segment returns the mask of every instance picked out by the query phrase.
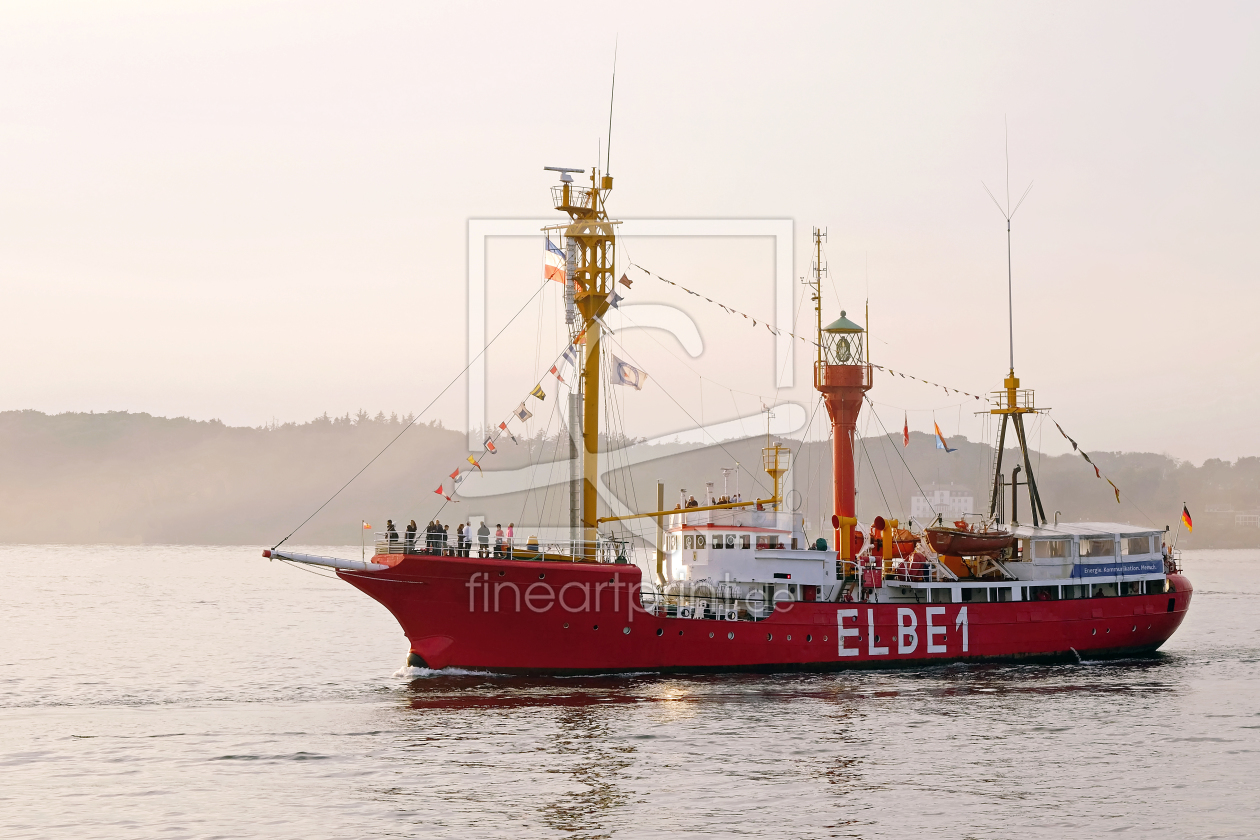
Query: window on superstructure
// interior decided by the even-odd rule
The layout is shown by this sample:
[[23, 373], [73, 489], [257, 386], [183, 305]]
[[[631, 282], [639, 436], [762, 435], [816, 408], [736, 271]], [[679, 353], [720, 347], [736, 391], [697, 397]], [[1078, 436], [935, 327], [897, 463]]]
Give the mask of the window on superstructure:
[[744, 535], [740, 535], [740, 548], [746, 550], [751, 547], [751, 536], [747, 534], [742, 534]]
[[701, 534], [697, 534], [695, 537], [695, 549], [702, 549], [706, 547], [706, 540], [705, 536]]
[[736, 549], [736, 535], [732, 534], [725, 535], [725, 548], [730, 549]]
[[1124, 539], [1122, 545], [1123, 555], [1142, 555], [1150, 553], [1150, 548], [1151, 538], [1148, 536], [1134, 537]]
[[694, 535], [684, 535], [683, 541], [684, 549], [691, 549], [695, 548], [695, 539]]
[[1067, 558], [1069, 540], [1038, 540], [1034, 542], [1034, 556], [1037, 558]]
[[1082, 558], [1091, 557], [1110, 557], [1115, 555], [1115, 544], [1113, 539], [1107, 539], [1082, 539], [1080, 542], [1080, 555]]

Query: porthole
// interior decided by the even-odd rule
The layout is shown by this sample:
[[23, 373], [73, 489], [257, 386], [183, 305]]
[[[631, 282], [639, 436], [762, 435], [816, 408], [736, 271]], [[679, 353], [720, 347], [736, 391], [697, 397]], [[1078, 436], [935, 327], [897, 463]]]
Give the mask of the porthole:
[[684, 631], [683, 630], [679, 630], [678, 633], [679, 636], [683, 636]]
[[728, 632], [727, 636], [728, 640], [733, 640], [735, 636], [734, 632]]
[[1152, 629], [1152, 625], [1148, 625], [1148, 630]]
[[767, 640], [769, 641], [773, 640], [773, 634], [771, 633], [767, 633]]
[[787, 641], [791, 641], [792, 637], [791, 635], [787, 635], [786, 638]]
[[880, 641], [880, 636], [875, 634], [874, 641], [877, 645]]
[[631, 632], [629, 627], [625, 626], [624, 628], [623, 626], [623, 634], [627, 635]]
[[714, 635], [716, 635], [712, 632], [709, 633], [709, 638], [714, 638]]
[[1091, 635], [1096, 635], [1097, 631], [1094, 627], [1091, 631]]
[[828, 641], [828, 636], [824, 635], [823, 640], [824, 642]]
[[1136, 632], [1137, 628], [1137, 626], [1133, 624], [1131, 632]]
[[567, 622], [563, 624], [563, 628], [566, 629], [570, 628], [569, 627], [569, 622], [568, 624]]
[[499, 570], [497, 575], [501, 577], [506, 575], [504, 570]]
[[657, 628], [656, 630], [656, 634], [658, 637], [663, 635], [663, 628]]
[[1105, 632], [1108, 634], [1111, 632], [1111, 628], [1107, 628]]
[[545, 578], [545, 572], [540, 572], [538, 576], [540, 580]]
[[597, 624], [593, 626], [593, 630], [597, 630], [599, 629], [599, 625]]
[[810, 635], [807, 635], [806, 640], [808, 642], [812, 642], [812, 634], [808, 634]]

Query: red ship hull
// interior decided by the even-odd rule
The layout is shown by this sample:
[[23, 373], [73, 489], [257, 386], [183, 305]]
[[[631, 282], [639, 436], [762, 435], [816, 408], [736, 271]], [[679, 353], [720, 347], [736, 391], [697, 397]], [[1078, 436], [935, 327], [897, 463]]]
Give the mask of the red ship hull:
[[435, 668], [456, 667], [507, 673], [597, 673], [627, 671], [736, 671], [811, 670], [922, 665], [948, 661], [1098, 658], [1144, 655], [1156, 651], [1180, 626], [1192, 597], [1192, 585], [1182, 574], [1171, 575], [1168, 593], [1076, 600], [944, 604], [800, 602], [784, 604], [760, 621], [675, 618], [654, 614], [639, 605], [640, 570], [632, 565], [547, 562], [412, 555], [375, 558], [395, 565], [379, 572], [338, 571], [339, 576], [384, 605], [397, 618], [411, 644], [409, 663]]

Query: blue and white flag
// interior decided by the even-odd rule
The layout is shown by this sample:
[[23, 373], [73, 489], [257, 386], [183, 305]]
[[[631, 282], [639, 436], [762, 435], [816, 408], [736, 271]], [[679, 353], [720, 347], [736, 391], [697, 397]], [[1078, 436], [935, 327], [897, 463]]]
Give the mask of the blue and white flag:
[[612, 359], [611, 384], [625, 385], [633, 387], [640, 391], [647, 378], [647, 374], [613, 355]]

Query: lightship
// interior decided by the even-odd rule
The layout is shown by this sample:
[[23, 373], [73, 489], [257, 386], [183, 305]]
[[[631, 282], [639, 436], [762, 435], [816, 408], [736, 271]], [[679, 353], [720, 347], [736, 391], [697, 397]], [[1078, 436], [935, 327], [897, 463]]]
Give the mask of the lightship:
[[[605, 208], [613, 178], [592, 168], [588, 186], [574, 183], [571, 175], [585, 170], [556, 168], [562, 182], [552, 189], [554, 207], [568, 217], [556, 230], [563, 244], [565, 296], [572, 314], [570, 338], [580, 357], [570, 416], [575, 421], [570, 537], [566, 543], [516, 540], [481, 558], [476, 551], [443, 550], [381, 534], [371, 561], [310, 556], [276, 548], [262, 552], [267, 557], [326, 566], [394, 614], [409, 641], [408, 664], [416, 667], [481, 669], [502, 673], [596, 673], [626, 671], [772, 671], [927, 665], [955, 661], [1055, 660], [1149, 656], [1171, 637], [1186, 615], [1194, 590], [1157, 530], [1115, 523], [1047, 521], [1029, 456], [1023, 418], [1037, 411], [1033, 390], [1022, 388], [1012, 360], [1003, 388], [990, 397], [990, 411], [1001, 423], [987, 516], [910, 527], [883, 515], [861, 528], [856, 518], [854, 457], [858, 418], [873, 381], [867, 330], [843, 313], [824, 327], [821, 296], [821, 233], [815, 230], [813, 383], [825, 403], [831, 423], [833, 486], [831, 539], [808, 542], [802, 515], [785, 509], [781, 483], [790, 461], [789, 447], [767, 441], [762, 464], [774, 487], [766, 498], [734, 501], [708, 493], [695, 506], [667, 509], [663, 485], [658, 485], [655, 509], [626, 516], [599, 516], [600, 387], [603, 317], [615, 301], [616, 225]], [[655, 520], [654, 563], [630, 564], [610, 528], [627, 518]], [[1008, 483], [1002, 469], [1002, 455], [1009, 427], [1022, 455]], [[1024, 488], [1031, 524], [1019, 523], [1019, 488]]]

